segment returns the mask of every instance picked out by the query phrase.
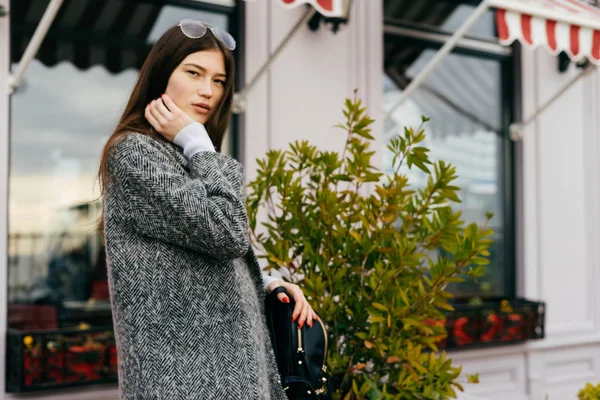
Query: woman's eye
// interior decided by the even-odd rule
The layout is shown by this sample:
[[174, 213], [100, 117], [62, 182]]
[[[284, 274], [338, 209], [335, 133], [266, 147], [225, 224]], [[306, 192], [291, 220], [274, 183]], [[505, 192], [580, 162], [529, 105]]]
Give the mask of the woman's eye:
[[226, 86], [225, 85], [226, 82], [223, 80], [215, 80], [215, 82], [222, 86]]
[[188, 73], [192, 76], [198, 76], [199, 74], [195, 71], [188, 71]]

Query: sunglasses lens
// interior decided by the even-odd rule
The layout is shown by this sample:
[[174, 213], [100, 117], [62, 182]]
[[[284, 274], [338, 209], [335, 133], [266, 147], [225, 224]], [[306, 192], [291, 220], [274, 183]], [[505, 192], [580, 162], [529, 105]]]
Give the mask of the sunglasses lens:
[[226, 47], [230, 50], [234, 50], [236, 47], [236, 42], [232, 36], [229, 33], [222, 29], [218, 27], [211, 27], [211, 30], [215, 36], [221, 40]]
[[205, 25], [194, 20], [182, 20], [180, 24], [181, 30], [188, 38], [197, 39], [205, 35], [207, 30], [207, 28]]

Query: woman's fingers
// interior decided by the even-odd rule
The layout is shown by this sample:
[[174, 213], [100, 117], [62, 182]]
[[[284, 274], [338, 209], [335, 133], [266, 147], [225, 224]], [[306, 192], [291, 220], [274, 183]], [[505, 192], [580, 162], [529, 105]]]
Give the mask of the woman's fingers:
[[172, 120], [174, 117], [173, 115], [165, 105], [164, 101], [161, 99], [157, 99], [159, 100], [155, 100], [156, 104], [156, 108], [160, 115], [168, 121]]
[[292, 315], [292, 321], [295, 321], [300, 317], [303, 305], [301, 301], [297, 301], [295, 298], [295, 304], [294, 309]]
[[148, 105], [145, 110], [145, 116], [146, 118], [150, 123], [157, 131], [160, 129], [160, 125], [152, 113], [150, 109], [150, 105]]
[[155, 129], [159, 133], [166, 139], [173, 142], [178, 132], [179, 132], [185, 127], [194, 122], [194, 119], [192, 118], [184, 112], [165, 94], [149, 103], [147, 107], [146, 115], [151, 114], [152, 122], [148, 116], [146, 117], [151, 124]]
[[305, 323], [310, 327], [312, 327], [313, 323], [313, 319], [312, 317], [313, 311], [311, 306], [307, 302], [307, 316], [306, 321]]
[[300, 316], [298, 320], [299, 326], [301, 328], [303, 327], [307, 319], [308, 312], [310, 308], [310, 305], [305, 301], [302, 306], [302, 310]]
[[[318, 319], [318, 317], [307, 300], [302, 291], [296, 284], [285, 283], [281, 285], [284, 286], [290, 295], [294, 300], [295, 304], [292, 316], [292, 321], [297, 321], [299, 327], [302, 328], [306, 324], [312, 328], [314, 320]], [[281, 293], [277, 296], [281, 301]]]
[[320, 318], [311, 306], [312, 317], [311, 322], [311, 328], [314, 324], [316, 320], [318, 324], [318, 322]]
[[177, 105], [170, 98], [167, 94], [163, 94], [161, 97], [164, 103], [170, 112], [175, 115], [178, 115], [181, 111]]
[[161, 128], [163, 129], [167, 126], [168, 122], [168, 120], [158, 111], [158, 107], [157, 103], [161, 100], [155, 100], [150, 103], [150, 111], [155, 119], [159, 123]]
[[314, 312], [310, 306], [309, 304], [308, 309], [306, 323], [308, 326], [312, 328], [313, 324], [313, 318]]
[[279, 293], [277, 296], [280, 301], [287, 304], [288, 303], [290, 302], [289, 298], [286, 294], [282, 292], [283, 293]]

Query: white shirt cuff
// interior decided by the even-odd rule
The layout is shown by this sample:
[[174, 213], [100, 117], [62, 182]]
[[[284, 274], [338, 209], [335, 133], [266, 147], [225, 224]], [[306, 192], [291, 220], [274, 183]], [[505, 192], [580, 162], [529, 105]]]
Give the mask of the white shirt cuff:
[[188, 159], [195, 154], [201, 151], [215, 152], [214, 146], [203, 124], [195, 122], [188, 125], [178, 132], [174, 139], [174, 143], [183, 149], [183, 153]]
[[264, 289], [266, 290], [267, 286], [271, 283], [275, 281], [279, 281], [283, 282], [280, 278], [274, 277], [267, 275], [263, 274]]

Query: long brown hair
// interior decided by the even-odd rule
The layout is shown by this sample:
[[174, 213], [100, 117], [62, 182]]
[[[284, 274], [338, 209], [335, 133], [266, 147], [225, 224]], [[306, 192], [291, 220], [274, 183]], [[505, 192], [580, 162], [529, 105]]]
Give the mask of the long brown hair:
[[[235, 75], [235, 64], [233, 54], [208, 30], [203, 37], [196, 39], [189, 38], [183, 34], [178, 26], [174, 26], [164, 33], [151, 50], [140, 70], [137, 81], [124, 111], [115, 130], [109, 138], [103, 149], [98, 175], [101, 193], [103, 196], [108, 182], [107, 159], [113, 145], [128, 133], [133, 132], [159, 137], [144, 116], [145, 107], [153, 100], [159, 98], [165, 91], [170, 77], [173, 72], [189, 54], [201, 51], [218, 50], [223, 54], [227, 77], [223, 97], [215, 113], [205, 125], [214, 146], [219, 150], [221, 146], [231, 115]], [[102, 231], [104, 220], [103, 212], [97, 227]]]

